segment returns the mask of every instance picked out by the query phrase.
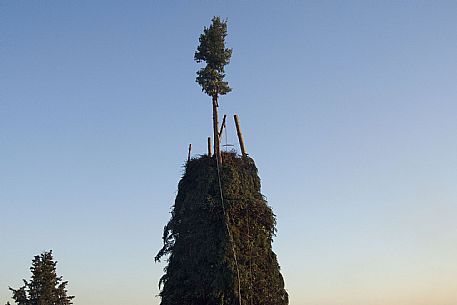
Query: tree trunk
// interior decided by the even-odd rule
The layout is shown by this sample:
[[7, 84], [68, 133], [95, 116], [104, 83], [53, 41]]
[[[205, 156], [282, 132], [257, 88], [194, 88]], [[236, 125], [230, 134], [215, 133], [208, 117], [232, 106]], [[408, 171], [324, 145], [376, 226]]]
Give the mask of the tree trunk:
[[220, 149], [220, 139], [218, 129], [218, 97], [214, 96], [212, 100], [213, 112], [213, 121], [214, 141], [214, 153], [217, 159], [217, 161], [220, 165], [222, 163]]

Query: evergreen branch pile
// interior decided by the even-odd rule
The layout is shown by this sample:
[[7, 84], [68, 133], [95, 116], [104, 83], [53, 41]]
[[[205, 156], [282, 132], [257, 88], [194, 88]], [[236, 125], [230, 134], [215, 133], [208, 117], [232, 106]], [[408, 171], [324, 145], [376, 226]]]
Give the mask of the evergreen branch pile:
[[[225, 208], [224, 214], [220, 195], [216, 160], [205, 155], [191, 160], [186, 164], [184, 175], [179, 183], [177, 195], [170, 220], [164, 229], [163, 239], [164, 245], [155, 258], [157, 262], [167, 255], [168, 266], [164, 269], [165, 273], [160, 280], [162, 305], [238, 305], [238, 288], [237, 267], [240, 273], [242, 303], [260, 305], [288, 305], [288, 295], [284, 288], [284, 283], [276, 256], [271, 247], [273, 237], [275, 233], [275, 216], [260, 191], [260, 181], [254, 161], [248, 157], [240, 157], [233, 153], [223, 153], [224, 162], [221, 169], [221, 177]], [[237, 265], [234, 258], [232, 246], [236, 251]]]

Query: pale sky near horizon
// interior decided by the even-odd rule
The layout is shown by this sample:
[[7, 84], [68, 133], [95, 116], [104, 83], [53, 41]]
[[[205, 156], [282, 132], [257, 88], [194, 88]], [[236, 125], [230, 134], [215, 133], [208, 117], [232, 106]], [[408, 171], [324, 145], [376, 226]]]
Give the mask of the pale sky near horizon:
[[[262, 190], [277, 216], [278, 232], [273, 245], [281, 266], [292, 305], [457, 305], [457, 1], [140, 1], [1, 0], [0, 5], [0, 244], [0, 305], [11, 299], [8, 287], [20, 287], [22, 278], [29, 279], [31, 259], [44, 250], [54, 249], [58, 273], [65, 278], [76, 305], [158, 305], [158, 281], [165, 263], [155, 264], [153, 258], [161, 246], [162, 229], [168, 220], [190, 142], [194, 155], [206, 153], [206, 137], [211, 135], [211, 102], [195, 82], [195, 73], [200, 66], [192, 60], [201, 32], [215, 14], [228, 19], [227, 45], [233, 48], [232, 61], [225, 72], [234, 91], [220, 99], [220, 113], [239, 114], [249, 154], [256, 160], [262, 182]], [[233, 124], [229, 121], [228, 143], [236, 142]]]

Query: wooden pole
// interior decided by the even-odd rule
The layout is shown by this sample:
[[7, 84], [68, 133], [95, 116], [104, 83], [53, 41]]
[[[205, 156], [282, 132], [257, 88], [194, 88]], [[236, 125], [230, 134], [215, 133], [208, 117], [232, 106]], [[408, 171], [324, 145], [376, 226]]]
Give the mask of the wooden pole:
[[242, 133], [238, 116], [235, 113], [234, 118], [238, 137], [241, 150], [243, 156], [247, 156], [244, 143], [244, 139]]
[[217, 96], [218, 95], [214, 96], [212, 101], [213, 111], [213, 123], [214, 143], [214, 154], [216, 155], [217, 163], [222, 164], [220, 149], [220, 145], [218, 129], [219, 129], [218, 124], [218, 103]]
[[211, 141], [211, 137], [208, 137], [208, 157], [210, 157], [211, 159], [212, 155], [212, 148]]
[[190, 160], [191, 152], [192, 144], [189, 144], [188, 151], [188, 163]]
[[224, 115], [223, 119], [219, 133], [219, 139], [221, 139], [222, 133], [224, 128], [226, 128], [226, 115]]

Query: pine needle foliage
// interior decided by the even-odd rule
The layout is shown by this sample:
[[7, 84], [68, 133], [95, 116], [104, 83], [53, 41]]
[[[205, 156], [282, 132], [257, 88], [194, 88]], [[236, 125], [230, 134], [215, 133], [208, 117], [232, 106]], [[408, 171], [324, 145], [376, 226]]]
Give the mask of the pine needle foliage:
[[221, 201], [216, 160], [205, 155], [191, 160], [186, 164], [184, 174], [178, 186], [178, 193], [172, 211], [170, 220], [164, 229], [163, 238], [164, 245], [155, 258], [156, 262], [167, 255], [168, 266], [164, 269], [165, 273], [160, 280], [162, 305], [239, 305], [238, 283], [237, 270], [240, 275], [242, 304], [251, 305], [288, 305], [288, 295], [284, 288], [284, 283], [276, 256], [271, 246], [275, 231], [275, 216], [260, 191], [261, 184], [254, 161], [248, 157], [240, 157], [233, 153], [223, 153], [224, 163], [220, 169], [224, 208]]
[[31, 281], [23, 280], [24, 285], [18, 289], [9, 288], [12, 292], [13, 296], [12, 297], [17, 305], [70, 305], [74, 296], [68, 296], [66, 288], [68, 281], [62, 281], [62, 277], [58, 277], [56, 271], [56, 263], [53, 259], [52, 251], [48, 251], [34, 257], [31, 268], [32, 276]]
[[195, 62], [206, 62], [206, 66], [198, 71], [197, 74], [196, 82], [201, 85], [203, 91], [210, 96], [217, 99], [217, 95], [224, 95], [232, 90], [231, 89], [228, 84], [228, 82], [224, 81], [225, 73], [225, 67], [230, 61], [232, 53], [232, 49], [225, 47], [225, 39], [227, 35], [227, 20], [223, 21], [220, 17], [216, 16], [212, 19], [212, 24], [208, 27], [204, 27], [204, 31], [200, 36], [199, 41], [200, 43], [194, 55]]

